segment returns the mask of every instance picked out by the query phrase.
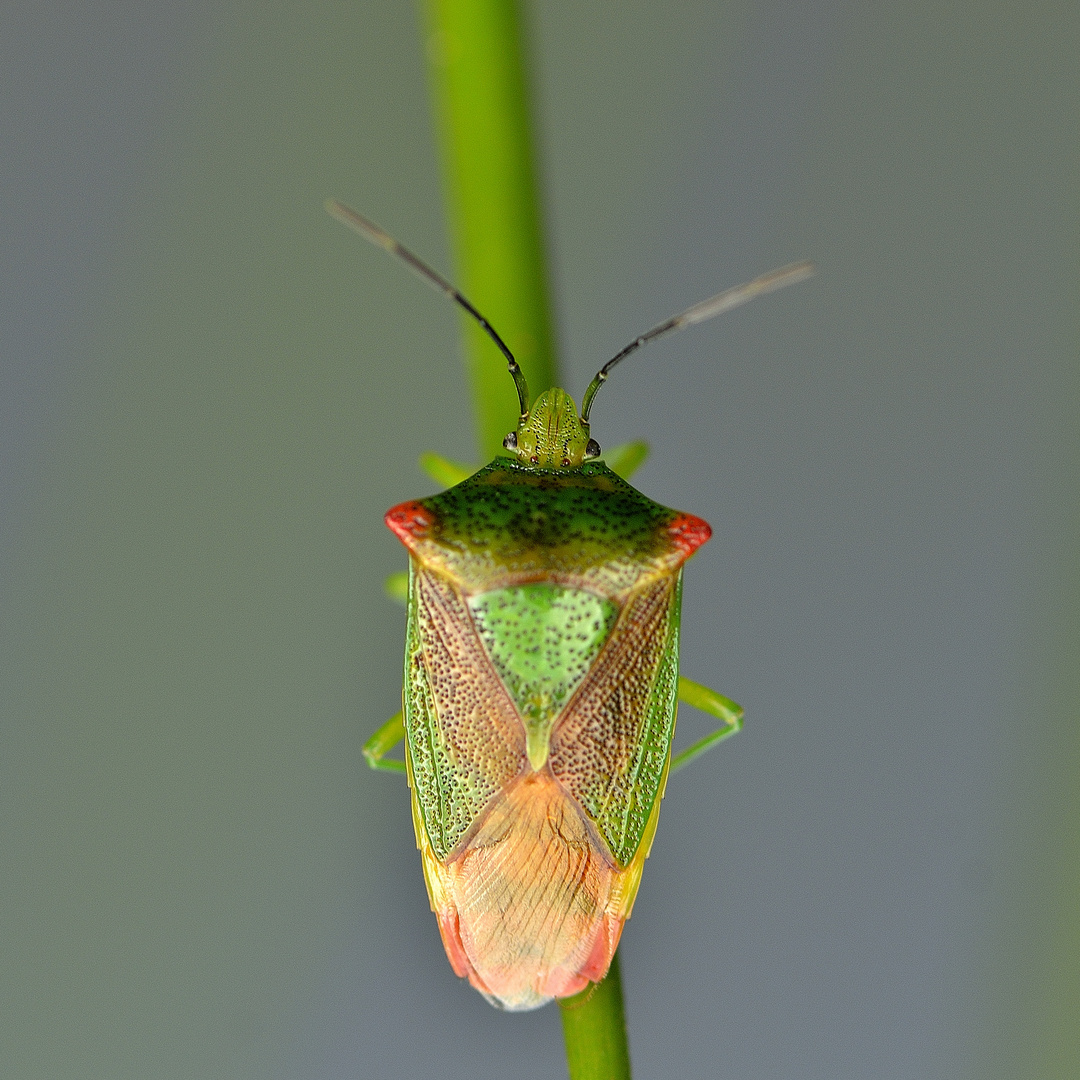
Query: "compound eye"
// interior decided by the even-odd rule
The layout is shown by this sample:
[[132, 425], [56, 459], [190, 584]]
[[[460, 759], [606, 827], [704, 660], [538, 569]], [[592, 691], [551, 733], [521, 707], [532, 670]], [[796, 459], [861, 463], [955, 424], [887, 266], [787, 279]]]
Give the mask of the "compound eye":
[[602, 451], [599, 443], [594, 439], [590, 438], [587, 443], [584, 454], [585, 459], [598, 458]]
[[517, 435], [516, 431], [512, 431], [507, 434], [503, 441], [504, 448], [511, 450], [516, 450], [518, 445]]

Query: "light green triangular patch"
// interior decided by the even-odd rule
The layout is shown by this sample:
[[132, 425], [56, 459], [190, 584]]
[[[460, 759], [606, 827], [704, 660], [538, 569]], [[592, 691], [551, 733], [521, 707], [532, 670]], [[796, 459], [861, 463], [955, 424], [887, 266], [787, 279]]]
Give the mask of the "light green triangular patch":
[[526, 724], [528, 757], [535, 770], [546, 762], [551, 725], [585, 676], [610, 633], [619, 612], [616, 604], [590, 592], [547, 583], [534, 583], [484, 593], [470, 599], [468, 604], [485, 647]]

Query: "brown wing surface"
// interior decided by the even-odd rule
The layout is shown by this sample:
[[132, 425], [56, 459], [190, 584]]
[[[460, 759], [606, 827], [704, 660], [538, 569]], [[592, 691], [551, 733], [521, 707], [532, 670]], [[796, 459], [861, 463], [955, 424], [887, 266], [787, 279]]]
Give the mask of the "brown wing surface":
[[410, 592], [406, 663], [405, 719], [414, 791], [432, 849], [439, 860], [445, 860], [493, 797], [521, 773], [526, 764], [524, 728], [513, 703], [491, 664], [464, 602], [452, 583], [414, 561]]
[[658, 580], [629, 598], [604, 648], [553, 729], [549, 761], [553, 774], [581, 805], [598, 830], [620, 868], [628, 864], [638, 849], [662, 784], [673, 732], [678, 676], [678, 634], [681, 573]]

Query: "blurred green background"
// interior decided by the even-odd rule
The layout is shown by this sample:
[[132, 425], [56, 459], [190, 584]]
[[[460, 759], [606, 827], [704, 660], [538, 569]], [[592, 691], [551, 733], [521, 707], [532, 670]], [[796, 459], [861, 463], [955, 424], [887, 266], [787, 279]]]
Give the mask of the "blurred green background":
[[[644, 436], [655, 450], [638, 483], [651, 497], [710, 519], [716, 535], [687, 571], [683, 670], [748, 707], [741, 736], [673, 781], [622, 957], [637, 1076], [776, 1078], [1074, 1077], [1080, 1070], [1080, 700], [1076, 282], [1080, 16], [1075, 5], [551, 2], [530, 7], [540, 141], [565, 382], [578, 397], [593, 370], [635, 334], [688, 303], [796, 257], [816, 258], [820, 277], [634, 357], [597, 399], [594, 433], [604, 445]], [[43, 3], [5, 4], [0, 32], [0, 327], [0, 1076], [16, 1078], [554, 1077], [564, 1074], [557, 1012], [500, 1016], [451, 974], [427, 906], [403, 783], [362, 766], [362, 740], [398, 706], [404, 614], [382, 597], [382, 579], [405, 560], [380, 518], [389, 505], [433, 490], [414, 462], [423, 449], [474, 459], [454, 311], [322, 212], [328, 194], [353, 204], [449, 272], [418, 15], [408, 3]], [[681, 740], [705, 728], [687, 711]]]

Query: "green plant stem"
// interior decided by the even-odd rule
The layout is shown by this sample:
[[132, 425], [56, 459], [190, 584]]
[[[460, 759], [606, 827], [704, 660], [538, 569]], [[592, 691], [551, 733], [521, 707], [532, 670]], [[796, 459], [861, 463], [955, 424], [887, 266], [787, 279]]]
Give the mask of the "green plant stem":
[[[555, 343], [551, 319], [521, 17], [515, 0], [424, 0], [430, 77], [446, 185], [448, 214], [456, 259], [456, 284], [505, 340], [521, 366], [533, 397], [556, 382]], [[516, 427], [519, 409], [505, 360], [477, 324], [463, 316], [481, 459], [487, 461], [499, 450], [505, 434]]]
[[[505, 339], [524, 371], [532, 396], [557, 383], [557, 368], [548, 289], [521, 16], [516, 0], [424, 0], [428, 56], [436, 120], [445, 171], [448, 213], [456, 256], [456, 283]], [[617, 955], [604, 982], [560, 1004], [570, 1080], [630, 1080], [630, 1063]], [[471, 320], [463, 320], [481, 460], [491, 459], [519, 418], [516, 397], [502, 354]]]
[[559, 1001], [570, 1080], [630, 1080], [631, 1073], [619, 959], [617, 952], [612, 961], [607, 977], [599, 984], [574, 997]]

